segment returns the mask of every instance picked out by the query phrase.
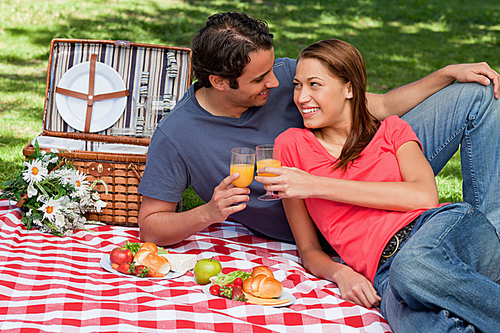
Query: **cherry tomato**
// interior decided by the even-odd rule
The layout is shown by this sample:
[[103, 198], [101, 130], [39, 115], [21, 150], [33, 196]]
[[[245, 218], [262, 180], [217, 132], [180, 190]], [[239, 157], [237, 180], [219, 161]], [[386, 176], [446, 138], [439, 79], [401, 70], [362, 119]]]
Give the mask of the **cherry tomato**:
[[237, 286], [242, 286], [243, 282], [241, 278], [237, 277], [239, 278], [236, 278], [233, 282], [234, 285]]
[[211, 285], [209, 289], [210, 293], [211, 294], [215, 296], [219, 296], [219, 294], [220, 286], [218, 285]]

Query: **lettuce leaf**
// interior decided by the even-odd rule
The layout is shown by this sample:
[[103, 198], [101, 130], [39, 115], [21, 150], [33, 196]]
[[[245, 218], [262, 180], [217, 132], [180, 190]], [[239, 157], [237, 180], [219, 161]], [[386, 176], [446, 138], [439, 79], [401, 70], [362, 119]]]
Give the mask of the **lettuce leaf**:
[[129, 242], [127, 239], [127, 242], [123, 247], [127, 249], [131, 250], [132, 253], [135, 257], [135, 255], [141, 247], [142, 243], [135, 243]]
[[244, 281], [246, 279], [251, 276], [251, 273], [246, 272], [237, 270], [229, 273], [228, 274], [224, 274], [221, 272], [217, 275], [210, 278], [210, 283], [215, 284], [222, 286], [233, 283], [235, 279], [239, 277], [240, 278]]
[[[135, 243], [127, 241], [125, 245], [123, 247], [130, 250], [133, 254], [135, 257], [135, 255], [139, 250], [143, 243]], [[167, 254], [169, 253], [168, 250], [158, 246], [158, 254]]]

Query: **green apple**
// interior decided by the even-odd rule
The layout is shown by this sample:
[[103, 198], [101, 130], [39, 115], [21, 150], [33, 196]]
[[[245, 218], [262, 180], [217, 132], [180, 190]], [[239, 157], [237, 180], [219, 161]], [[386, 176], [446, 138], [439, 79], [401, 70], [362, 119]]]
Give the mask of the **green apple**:
[[222, 271], [222, 267], [219, 261], [213, 259], [200, 259], [196, 264], [194, 268], [194, 278], [196, 283], [203, 285], [210, 283], [209, 278], [218, 274]]

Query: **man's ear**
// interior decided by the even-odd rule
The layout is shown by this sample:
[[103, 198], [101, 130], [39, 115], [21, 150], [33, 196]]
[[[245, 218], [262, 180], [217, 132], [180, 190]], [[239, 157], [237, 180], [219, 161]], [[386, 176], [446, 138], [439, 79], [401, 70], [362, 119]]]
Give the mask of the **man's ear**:
[[353, 97], [353, 93], [352, 84], [350, 81], [346, 84], [346, 94], [345, 98], [350, 99], [354, 98]]
[[211, 75], [210, 74], [209, 79], [213, 87], [217, 90], [222, 91], [225, 89], [226, 85], [226, 79], [220, 76], [216, 75]]

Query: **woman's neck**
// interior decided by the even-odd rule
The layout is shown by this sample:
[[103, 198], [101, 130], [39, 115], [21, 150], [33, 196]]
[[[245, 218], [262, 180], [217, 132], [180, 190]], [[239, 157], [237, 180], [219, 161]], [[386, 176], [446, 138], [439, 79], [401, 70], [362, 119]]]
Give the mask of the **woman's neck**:
[[318, 140], [329, 153], [336, 158], [339, 157], [345, 143], [350, 132], [350, 124], [336, 127], [325, 127], [320, 129], [316, 129], [312, 130], [312, 132]]

